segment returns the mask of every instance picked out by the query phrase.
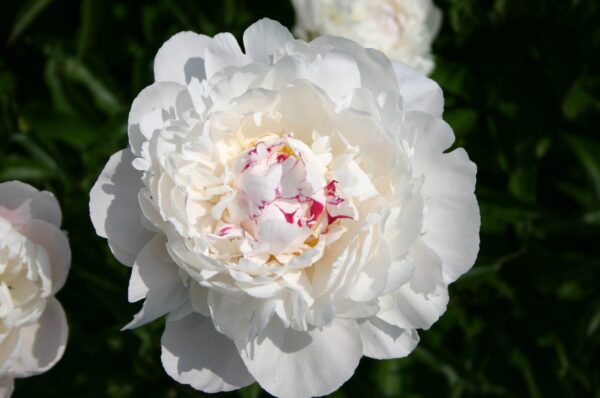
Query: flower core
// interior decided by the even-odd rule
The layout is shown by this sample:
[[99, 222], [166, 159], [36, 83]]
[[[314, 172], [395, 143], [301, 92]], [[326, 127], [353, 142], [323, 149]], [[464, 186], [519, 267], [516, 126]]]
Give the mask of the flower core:
[[327, 168], [322, 167], [312, 149], [290, 134], [283, 137], [266, 136], [254, 142], [233, 159], [233, 179], [231, 183], [234, 193], [234, 197], [216, 230], [210, 237], [221, 253], [228, 253], [229, 258], [249, 257], [260, 263], [270, 262], [287, 264], [293, 256], [298, 256], [323, 242], [322, 236], [330, 232], [330, 226], [343, 219], [354, 220], [357, 212], [349, 199], [343, 197], [337, 192], [336, 181], [328, 176]]

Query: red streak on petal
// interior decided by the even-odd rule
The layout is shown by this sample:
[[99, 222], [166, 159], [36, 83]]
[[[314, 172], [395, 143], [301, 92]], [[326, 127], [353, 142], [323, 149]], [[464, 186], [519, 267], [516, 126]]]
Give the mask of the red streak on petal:
[[337, 194], [337, 189], [335, 185], [338, 181], [333, 180], [329, 182], [325, 188], [325, 192], [327, 196], [327, 204], [335, 205], [339, 205], [340, 203], [344, 202], [344, 199], [338, 195]]
[[284, 153], [280, 153], [278, 154], [276, 159], [277, 163], [282, 163], [289, 158], [289, 155]]
[[222, 237], [226, 235], [230, 232], [233, 227], [229, 226], [224, 226], [218, 231], [218, 235]]
[[337, 195], [336, 194], [336, 188], [335, 183], [336, 185], [337, 181], [333, 180], [329, 182], [325, 188], [325, 193], [329, 196]]
[[275, 204], [271, 203], [270, 203], [278, 208], [284, 216], [285, 219], [287, 223], [292, 224], [294, 223], [294, 217], [297, 212], [298, 209], [297, 209], [290, 213], [283, 210], [282, 208]]
[[343, 215], [333, 216], [328, 212], [327, 211], [328, 221], [328, 225], [330, 225], [337, 221], [337, 220], [344, 219], [353, 219], [353, 217], [348, 215]]
[[320, 202], [313, 199], [311, 199], [311, 205], [309, 209], [308, 216], [307, 224], [311, 226], [318, 221], [320, 217], [321, 217], [325, 209], [325, 206]]

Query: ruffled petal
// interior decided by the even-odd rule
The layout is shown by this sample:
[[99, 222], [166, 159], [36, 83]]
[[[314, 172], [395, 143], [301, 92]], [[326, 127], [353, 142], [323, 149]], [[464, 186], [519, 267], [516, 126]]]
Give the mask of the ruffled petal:
[[118, 259], [126, 265], [131, 266], [136, 256], [152, 237], [154, 233], [142, 226], [141, 219], [142, 215], [138, 199], [138, 193], [142, 185], [141, 173], [130, 166], [134, 156], [128, 148], [114, 154], [109, 160], [90, 193], [90, 217], [98, 235], [108, 239], [110, 244], [116, 248], [112, 253], [119, 254]]
[[51, 269], [52, 291], [54, 294], [63, 287], [69, 272], [71, 261], [71, 252], [68, 239], [64, 232], [60, 230], [53, 224], [40, 220], [32, 220], [23, 226], [21, 232], [32, 241], [45, 249], [49, 257]]
[[206, 48], [212, 39], [207, 36], [188, 31], [177, 33], [164, 43], [158, 51], [154, 61], [154, 77], [156, 82], [160, 82], [164, 81], [175, 82], [184, 85], [189, 83], [192, 77], [197, 77], [200, 81], [206, 78], [204, 67], [204, 59]]
[[131, 329], [144, 325], [178, 308], [186, 302], [188, 294], [180, 279], [177, 265], [171, 259], [165, 247], [166, 242], [164, 236], [158, 235], [146, 244], [137, 257], [133, 266], [128, 293], [130, 301], [135, 301], [146, 298], [141, 310], [135, 315], [133, 320], [122, 329]]
[[377, 50], [370, 48], [366, 49], [354, 41], [344, 38], [324, 35], [316, 38], [310, 44], [310, 46], [320, 52], [328, 52], [334, 49], [345, 53], [354, 58], [360, 72], [360, 86], [369, 90], [376, 97], [383, 92], [391, 90], [398, 86], [396, 76], [391, 61], [384, 54]]
[[479, 242], [480, 216], [478, 204], [474, 192], [475, 185], [476, 165], [469, 160], [467, 153], [461, 148], [443, 156], [443, 160], [435, 171], [427, 175], [423, 189], [426, 197], [426, 203], [428, 210], [425, 214], [423, 240], [443, 259], [443, 266], [444, 280], [448, 283], [453, 282], [470, 269], [474, 263], [479, 250]]
[[445, 283], [451, 283], [473, 266], [479, 249], [480, 212], [474, 192], [476, 180], [476, 165], [470, 161], [466, 152], [461, 147], [449, 153], [443, 153], [454, 142], [454, 136], [450, 127], [443, 121], [418, 112], [407, 113], [406, 122], [414, 137], [414, 171], [425, 176], [422, 190], [427, 210], [424, 215], [422, 240], [442, 259], [444, 279]]
[[403, 63], [399, 62], [393, 62], [394, 69], [398, 83], [399, 91], [403, 99], [404, 111], [417, 111], [424, 112], [436, 117], [441, 117], [443, 113], [444, 103], [443, 92], [437, 83]]
[[217, 332], [212, 323], [211, 319], [197, 314], [192, 314], [176, 322], [167, 322], [161, 341], [162, 347], [161, 359], [166, 372], [173, 378], [181, 383], [190, 385], [195, 389], [210, 393], [235, 390], [253, 383], [254, 379], [249, 373], [241, 359], [232, 340]]
[[321, 329], [316, 329], [310, 332], [300, 332], [284, 327], [279, 320], [274, 319], [260, 336], [247, 342], [236, 342], [241, 356], [249, 371], [264, 389], [273, 395], [284, 398], [300, 398], [326, 395], [336, 390], [353, 375], [362, 355], [362, 345], [358, 328], [353, 320], [336, 320], [331, 324]]
[[19, 330], [15, 328], [10, 331], [3, 339], [0, 343], [0, 374], [5, 374], [9, 371], [16, 360], [18, 355], [19, 341]]
[[56, 299], [52, 297], [48, 301], [44, 312], [37, 323], [25, 327], [20, 330], [20, 341], [18, 359], [12, 367], [10, 373], [16, 377], [27, 377], [45, 372], [56, 364], [61, 358], [64, 352], [68, 335], [68, 327], [65, 315], [61, 305]]
[[246, 54], [255, 62], [268, 63], [271, 61], [271, 56], [284, 47], [287, 42], [294, 39], [291, 33], [282, 25], [278, 22], [265, 18], [256, 22], [246, 29], [243, 36], [243, 41]]
[[364, 355], [376, 359], [382, 359], [401, 358], [410, 354], [418, 344], [419, 340], [418, 334], [415, 330], [403, 329], [385, 322], [377, 318], [371, 318], [371, 319], [358, 322]]
[[[144, 144], [148, 139], [148, 135], [155, 130], [163, 127], [163, 116], [162, 111], [156, 115], [147, 116], [153, 111], [158, 110], [169, 111], [174, 108], [178, 97], [185, 89], [185, 86], [175, 82], [157, 82], [143, 89], [134, 100], [131, 107], [128, 118], [128, 133], [131, 150], [134, 154], [141, 155]], [[142, 119], [144, 122], [144, 131], [142, 131]]]
[[380, 311], [377, 316], [386, 322], [403, 329], [429, 329], [445, 311], [448, 301], [448, 289], [443, 280], [441, 259], [419, 239], [411, 249], [409, 256], [413, 259], [415, 266], [413, 277], [410, 282], [390, 294], [379, 299]]
[[38, 219], [43, 220], [60, 228], [62, 216], [61, 210], [57, 201], [52, 193], [45, 191], [39, 191], [30, 185], [17, 181], [10, 181], [8, 182], [0, 183], [0, 217], [5, 218], [14, 225], [24, 224], [33, 219]]
[[237, 41], [231, 33], [221, 33], [216, 35], [208, 45], [205, 55], [205, 69], [207, 78], [209, 79], [216, 73], [230, 66], [244, 66], [248, 61], [247, 55], [243, 54]]

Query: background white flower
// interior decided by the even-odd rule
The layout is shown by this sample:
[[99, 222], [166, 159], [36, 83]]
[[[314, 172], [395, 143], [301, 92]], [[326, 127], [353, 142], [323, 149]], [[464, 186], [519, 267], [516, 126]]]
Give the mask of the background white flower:
[[133, 268], [129, 288], [129, 301], [145, 300], [141, 310], [126, 328], [139, 326], [167, 314], [166, 328], [162, 338], [162, 361], [167, 373], [177, 380], [207, 392], [234, 390], [256, 381], [274, 396], [302, 397], [329, 394], [350, 378], [363, 355], [375, 358], [397, 358], [409, 354], [419, 341], [416, 329], [428, 329], [445, 310], [448, 299], [447, 286], [472, 266], [479, 247], [479, 212], [474, 192], [476, 168], [462, 148], [445, 153], [455, 140], [452, 130], [442, 119], [443, 95], [437, 84], [403, 64], [390, 62], [384, 54], [342, 38], [322, 37], [310, 43], [294, 39], [286, 29], [274, 21], [261, 20], [244, 32], [244, 54], [232, 34], [224, 33], [211, 38], [188, 31], [175, 35], [161, 47], [154, 62], [155, 83], [143, 90], [133, 102], [129, 117], [129, 147], [112, 155], [90, 194], [90, 214], [98, 235], [105, 237], [117, 259]]
[[295, 32], [300, 38], [309, 39], [321, 35], [331, 35], [345, 37], [356, 41], [364, 46], [378, 49], [394, 60], [403, 62], [423, 73], [427, 74], [431, 72], [434, 66], [431, 50], [431, 46], [440, 29], [442, 18], [441, 11], [434, 5], [432, 0], [292, 0], [296, 13], [296, 23]]
[[66, 280], [71, 260], [71, 253], [67, 238], [60, 228], [62, 216], [58, 203], [50, 192], [41, 192], [26, 184], [16, 181], [0, 183], [0, 397], [9, 397], [13, 389], [13, 379], [32, 376], [47, 371], [62, 357], [66, 344], [68, 329], [64, 312], [59, 302], [54, 298], [54, 294], [61, 289]]

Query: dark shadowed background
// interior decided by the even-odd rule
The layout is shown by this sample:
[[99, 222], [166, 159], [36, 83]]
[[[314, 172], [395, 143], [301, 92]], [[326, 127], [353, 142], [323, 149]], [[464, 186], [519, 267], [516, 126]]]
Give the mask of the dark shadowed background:
[[[444, 13], [444, 26], [434, 46], [437, 66], [433, 76], [446, 91], [446, 118], [455, 130], [458, 146], [464, 146], [479, 167], [477, 191], [482, 213], [481, 250], [475, 267], [451, 287], [451, 299], [447, 313], [428, 331], [421, 332], [422, 342], [409, 358], [386, 361], [363, 359], [354, 377], [334, 396], [341, 397], [600, 397], [600, 67], [600, 1], [593, 0], [436, 0]], [[126, 145], [126, 123], [129, 105], [143, 87], [152, 83], [152, 60], [161, 43], [180, 30], [192, 30], [210, 35], [229, 30], [239, 38], [245, 27], [263, 16], [274, 18], [291, 28], [295, 17], [287, 0], [151, 0], [3, 0], [0, 9], [0, 181], [19, 179], [56, 193], [64, 211], [64, 228], [69, 232], [74, 258], [67, 286], [58, 294], [70, 321], [70, 339], [62, 362], [44, 375], [17, 381], [14, 397], [197, 397], [203, 394], [171, 380], [161, 368], [159, 343], [162, 320], [133, 331], [119, 332], [139, 307], [127, 303], [128, 269], [113, 259], [104, 240], [96, 237], [88, 217], [88, 191], [111, 154]], [[267, 396], [256, 384], [230, 396], [254, 397]]]

